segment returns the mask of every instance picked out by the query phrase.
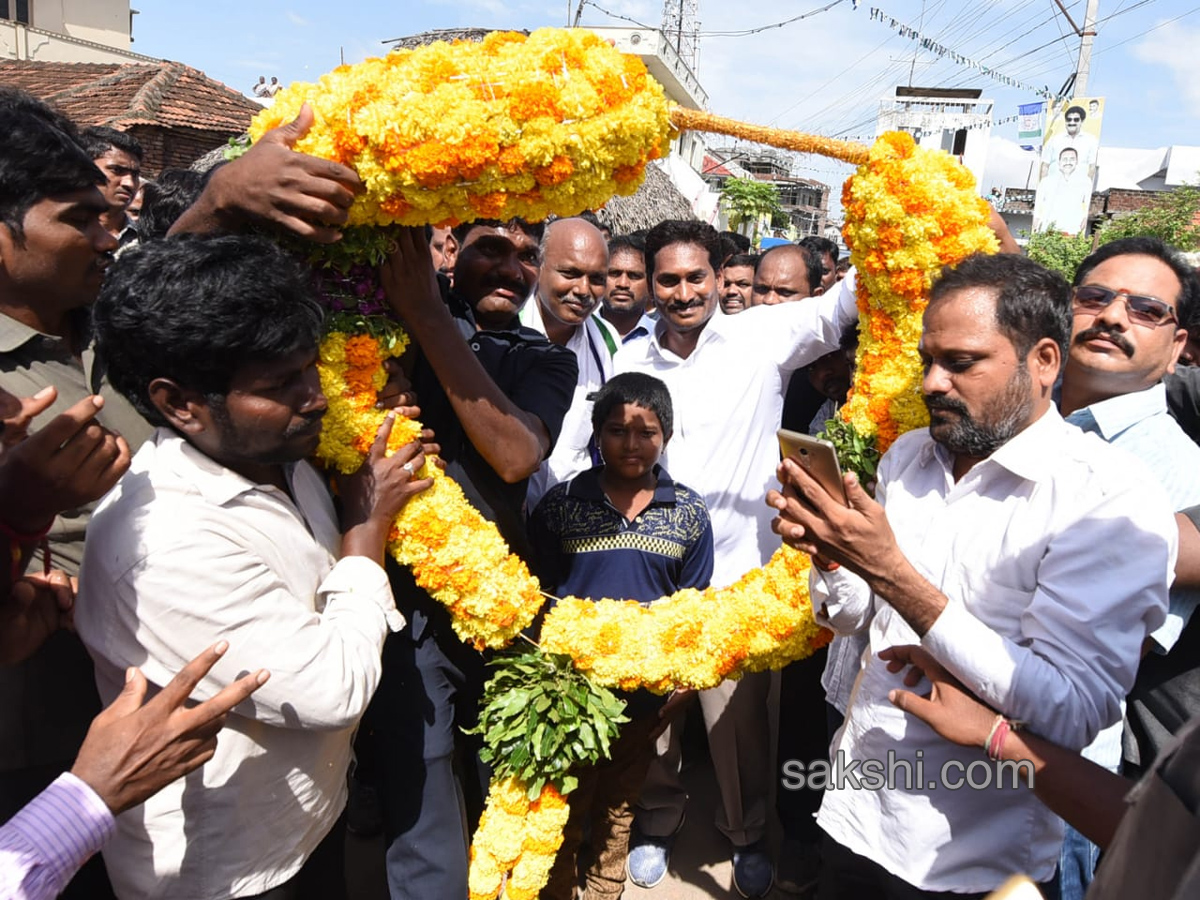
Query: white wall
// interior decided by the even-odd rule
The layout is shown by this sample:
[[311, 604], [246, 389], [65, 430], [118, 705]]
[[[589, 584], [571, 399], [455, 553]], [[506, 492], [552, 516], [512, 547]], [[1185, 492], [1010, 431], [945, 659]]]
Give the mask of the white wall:
[[31, 0], [31, 26], [41, 31], [63, 34], [83, 40], [125, 50], [130, 49], [130, 0]]
[[152, 61], [158, 60], [129, 51], [127, 42], [123, 48], [26, 26], [6, 20], [0, 20], [0, 59], [34, 60], [40, 62], [92, 63], [126, 63]]

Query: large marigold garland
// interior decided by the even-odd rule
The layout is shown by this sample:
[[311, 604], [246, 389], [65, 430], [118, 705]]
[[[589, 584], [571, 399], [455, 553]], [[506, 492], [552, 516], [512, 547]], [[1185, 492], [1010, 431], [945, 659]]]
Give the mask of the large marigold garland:
[[[317, 111], [317, 125], [296, 148], [354, 166], [368, 187], [351, 212], [351, 222], [370, 225], [440, 223], [483, 217], [569, 215], [636, 188], [647, 160], [664, 153], [670, 130], [662, 92], [635, 59], [622, 56], [587, 32], [548, 29], [530, 36], [497, 33], [480, 44], [440, 44], [337, 70], [317, 84], [292, 86], [255, 122], [254, 136], [290, 119], [306, 100]], [[846, 236], [859, 276], [860, 342], [858, 370], [840, 434], [856, 453], [885, 449], [900, 433], [925, 423], [916, 346], [928, 283], [939, 267], [996, 247], [971, 176], [947, 154], [920, 150], [906, 134], [887, 134], [871, 147], [763, 129], [675, 109], [676, 126], [713, 130], [864, 164], [845, 186]], [[807, 593], [808, 557], [784, 547], [764, 566], [724, 589], [680, 592], [646, 607], [628, 601], [561, 599], [546, 616], [541, 635], [543, 653], [565, 655], [595, 685], [664, 692], [676, 687], [708, 688], [729, 677], [780, 666], [810, 654], [830, 637], [815, 625]], [[439, 468], [426, 465], [434, 486], [408, 503], [391, 533], [388, 549], [449, 612], [459, 637], [479, 648], [504, 646], [530, 623], [544, 600], [536, 580]], [[321, 380], [330, 405], [318, 455], [344, 473], [359, 467], [385, 414], [374, 405], [385, 378], [384, 361], [402, 354], [407, 340], [395, 323], [373, 315], [383, 306], [370, 274], [388, 240], [386, 232], [371, 227], [318, 254], [316, 282], [335, 314], [321, 349]], [[506, 773], [495, 779], [471, 850], [470, 897], [535, 897], [545, 883], [566, 822], [570, 782], [544, 772], [531, 780]], [[398, 419], [389, 444], [393, 449], [420, 436], [420, 423]]]
[[314, 84], [296, 83], [281, 91], [251, 125], [252, 139], [294, 118], [305, 101], [315, 110], [316, 126], [294, 146], [298, 150], [355, 168], [367, 188], [350, 209], [350, 224], [449, 224], [481, 218], [541, 220], [549, 214], [570, 215], [605, 204], [615, 194], [633, 194], [641, 184], [647, 161], [666, 155], [673, 134], [663, 88], [649, 76], [639, 57], [623, 54], [590, 30], [545, 28], [528, 35], [497, 31], [478, 41], [440, 42], [337, 68]]
[[882, 136], [871, 149], [869, 159], [844, 185], [842, 199], [846, 220], [843, 232], [857, 275], [857, 293], [860, 321], [856, 372], [848, 400], [840, 415], [861, 437], [874, 438], [877, 451], [882, 454], [900, 434], [928, 424], [928, 414], [921, 397], [922, 368], [917, 348], [930, 284], [937, 271], [976, 252], [997, 252], [997, 239], [987, 225], [989, 206], [976, 194], [974, 176], [948, 153], [921, 149], [907, 133], [891, 132]]
[[[416, 582], [449, 610], [454, 628], [461, 639], [479, 649], [504, 647], [531, 622], [544, 601], [537, 582], [522, 561], [512, 554], [493, 523], [483, 518], [468, 502], [457, 484], [428, 459], [419, 477], [433, 476], [433, 485], [410, 500], [396, 521], [386, 550], [401, 564], [411, 567]], [[386, 414], [374, 405], [385, 380], [384, 361], [401, 355], [408, 341], [397, 325], [386, 319], [343, 314], [331, 317], [330, 330], [321, 344], [318, 369], [328, 406], [317, 455], [323, 461], [345, 474], [358, 470]], [[388, 441], [391, 450], [420, 438], [421, 423], [398, 417]]]
[[[707, 688], [744, 673], [774, 668], [811, 653], [827, 640], [827, 633], [815, 625], [807, 596], [807, 556], [782, 548], [768, 567], [749, 573], [737, 583], [719, 590], [683, 591], [646, 607], [632, 601], [586, 602], [564, 597], [547, 613], [541, 639], [548, 652], [567, 654], [600, 685], [630, 690], [643, 687], [662, 693], [677, 687]], [[410, 500], [396, 522], [387, 550], [397, 561], [412, 568], [416, 582], [447, 607], [458, 636], [479, 649], [504, 647], [529, 624], [545, 601], [538, 582], [519, 559], [511, 554], [495, 527], [471, 507], [457, 484], [429, 462], [419, 475], [434, 477], [433, 486]], [[408, 341], [396, 323], [377, 317], [343, 314], [331, 316], [330, 329], [320, 348], [319, 371], [328, 406], [317, 457], [346, 474], [360, 467], [386, 414], [374, 405], [385, 380], [384, 361], [401, 355]], [[392, 450], [418, 438], [422, 427], [416, 420], [398, 419], [388, 444]]]
[[765, 567], [749, 572], [733, 585], [719, 589], [681, 591], [646, 607], [632, 601], [603, 600], [594, 602], [565, 597], [545, 617], [540, 641], [546, 652], [566, 654], [597, 683], [627, 690], [646, 688], [659, 694], [679, 687], [709, 689], [727, 678], [783, 666], [809, 655], [829, 641], [831, 634], [815, 624], [807, 590], [809, 557], [782, 546]]

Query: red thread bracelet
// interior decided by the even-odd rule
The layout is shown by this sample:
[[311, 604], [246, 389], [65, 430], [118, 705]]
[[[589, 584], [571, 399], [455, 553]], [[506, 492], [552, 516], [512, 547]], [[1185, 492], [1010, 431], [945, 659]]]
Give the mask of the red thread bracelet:
[[816, 555], [811, 556], [812, 565], [823, 572], [831, 572], [841, 568], [840, 564], [834, 561], [824, 562], [820, 561]]

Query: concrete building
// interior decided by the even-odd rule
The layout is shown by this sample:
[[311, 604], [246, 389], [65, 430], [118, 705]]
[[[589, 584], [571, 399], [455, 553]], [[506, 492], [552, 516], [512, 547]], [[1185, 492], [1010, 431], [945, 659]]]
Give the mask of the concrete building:
[[157, 62], [152, 58], [133, 52], [132, 24], [135, 13], [127, 0], [0, 0], [0, 59], [69, 63], [114, 63]]
[[877, 136], [889, 131], [904, 131], [912, 135], [920, 147], [949, 152], [974, 174], [977, 184], [981, 184], [987, 159], [992, 120], [993, 101], [981, 98], [982, 90], [896, 86], [893, 96], [881, 99], [877, 127]]
[[[773, 184], [777, 190], [780, 204], [790, 219], [792, 237], [798, 238], [810, 235], [824, 235], [827, 227], [830, 186], [818, 181], [792, 176], [792, 157], [784, 151], [753, 145], [747, 148], [726, 147], [711, 149], [700, 172], [714, 190], [719, 192], [729, 177], [749, 177]], [[768, 223], [760, 226], [760, 233], [769, 234]]]

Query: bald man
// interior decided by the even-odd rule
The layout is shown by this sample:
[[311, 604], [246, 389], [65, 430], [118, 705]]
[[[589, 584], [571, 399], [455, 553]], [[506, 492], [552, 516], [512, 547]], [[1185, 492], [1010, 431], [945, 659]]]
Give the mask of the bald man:
[[751, 302], [752, 306], [769, 305], [805, 299], [823, 293], [821, 282], [823, 269], [819, 256], [810, 248], [793, 244], [783, 244], [769, 249], [762, 255], [755, 273]]
[[545, 334], [551, 342], [572, 351], [576, 356], [579, 372], [571, 406], [564, 420], [560, 436], [551, 453], [530, 480], [527, 495], [528, 508], [532, 510], [542, 495], [557, 483], [568, 480], [593, 465], [591, 446], [591, 403], [586, 397], [602, 386], [613, 373], [612, 357], [617, 345], [593, 317], [607, 289], [608, 265], [608, 247], [602, 231], [581, 217], [555, 220], [545, 229], [541, 249], [541, 262], [534, 303], [527, 304], [521, 315], [522, 323]]

